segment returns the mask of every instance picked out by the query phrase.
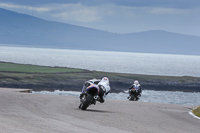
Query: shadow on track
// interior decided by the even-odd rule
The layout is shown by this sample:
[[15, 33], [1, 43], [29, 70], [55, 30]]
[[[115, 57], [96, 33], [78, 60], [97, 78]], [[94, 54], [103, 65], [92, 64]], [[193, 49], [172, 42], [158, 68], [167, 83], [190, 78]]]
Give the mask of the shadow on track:
[[[115, 112], [107, 111], [99, 110], [87, 109], [88, 110], [83, 110], [86, 111], [92, 112], [103, 113], [113, 113]], [[84, 111], [82, 110], [78, 109], [81, 111]]]

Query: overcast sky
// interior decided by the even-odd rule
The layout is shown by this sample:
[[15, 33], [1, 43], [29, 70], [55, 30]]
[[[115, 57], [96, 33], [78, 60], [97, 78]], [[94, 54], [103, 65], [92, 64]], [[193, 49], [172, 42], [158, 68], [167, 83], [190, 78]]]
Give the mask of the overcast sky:
[[190, 35], [195, 35], [200, 36], [200, 0], [0, 0], [0, 8], [2, 8], [34, 16], [48, 20], [51, 20], [76, 25], [93, 28], [116, 33], [129, 33], [145, 31], [150, 30], [162, 30]]

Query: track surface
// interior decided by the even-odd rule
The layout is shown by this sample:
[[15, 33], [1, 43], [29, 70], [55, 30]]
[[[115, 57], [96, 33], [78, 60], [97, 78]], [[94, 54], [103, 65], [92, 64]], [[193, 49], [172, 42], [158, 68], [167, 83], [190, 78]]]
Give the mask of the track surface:
[[137, 133], [198, 133], [200, 130], [200, 120], [193, 117], [188, 113], [194, 106], [181, 105], [161, 104], [156, 103], [134, 102], [118, 100], [106, 100], [104, 104], [98, 103], [94, 106], [93, 105], [88, 108], [88, 110], [84, 111], [78, 109], [79, 101], [78, 97], [62, 96], [52, 95], [48, 95], [25, 93], [18, 93], [19, 89], [12, 89], [0, 88], [0, 133], [77, 133], [81, 132], [88, 133], [96, 133], [94, 132], [103, 133], [101, 132], [110, 133], [128, 133], [132, 132]]

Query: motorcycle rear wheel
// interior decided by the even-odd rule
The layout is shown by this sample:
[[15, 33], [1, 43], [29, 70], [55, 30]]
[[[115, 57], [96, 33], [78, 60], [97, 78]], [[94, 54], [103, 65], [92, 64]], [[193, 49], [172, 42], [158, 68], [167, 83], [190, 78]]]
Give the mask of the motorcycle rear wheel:
[[83, 110], [86, 110], [88, 106], [89, 106], [93, 99], [93, 95], [89, 94], [86, 99], [82, 104], [81, 110], [82, 109]]

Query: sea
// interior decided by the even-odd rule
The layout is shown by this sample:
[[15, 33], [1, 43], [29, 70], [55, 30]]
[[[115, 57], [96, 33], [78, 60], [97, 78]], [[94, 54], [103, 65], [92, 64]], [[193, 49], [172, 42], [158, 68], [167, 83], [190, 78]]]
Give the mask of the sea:
[[[161, 103], [172, 104], [191, 105], [199, 106], [200, 104], [200, 93], [198, 92], [185, 92], [175, 91], [177, 92], [169, 91], [159, 91], [147, 90], [143, 90], [143, 91], [139, 100], [140, 101], [144, 102]], [[49, 91], [34, 91], [31, 93], [39, 94], [56, 95], [60, 95], [77, 97], [77, 101], [78, 100], [81, 93], [81, 91], [64, 91], [56, 90], [51, 92]], [[105, 97], [105, 101], [107, 99], [121, 100], [125, 100], [128, 101], [127, 97], [129, 96], [128, 91], [123, 91], [125, 92], [115, 93], [110, 93]]]
[[[109, 72], [126, 73], [135, 74], [156, 75], [169, 76], [187, 76], [200, 77], [200, 56], [196, 55], [186, 55], [164, 54], [145, 53], [123, 52], [103, 51], [81, 50], [60, 49], [46, 48], [15, 47], [9, 46], [0, 45], [0, 61], [17, 63], [24, 64], [28, 64], [44, 66], [49, 66], [53, 67], [56, 66], [74, 68], [79, 68], [83, 69], [100, 71]], [[200, 105], [200, 93], [196, 92], [178, 92], [162, 91], [144, 90], [142, 94], [141, 101], [148, 102], [154, 102], [176, 104]], [[33, 92], [36, 93], [40, 93], [61, 95], [61, 94], [65, 95], [78, 96], [81, 92], [61, 91], [57, 91], [51, 92]], [[127, 100], [127, 92], [122, 92], [120, 93], [112, 93], [106, 98], [112, 99]]]

